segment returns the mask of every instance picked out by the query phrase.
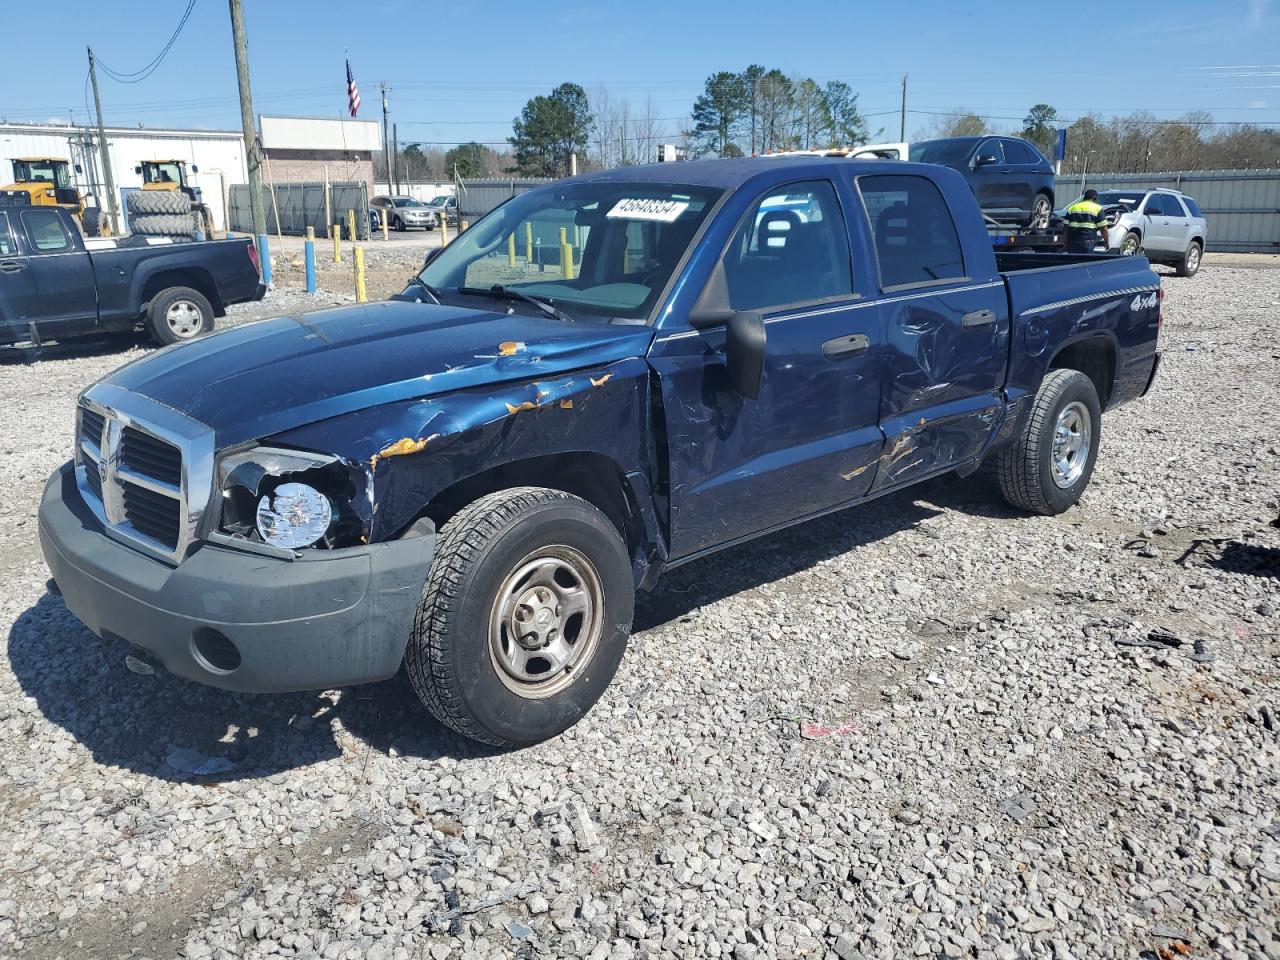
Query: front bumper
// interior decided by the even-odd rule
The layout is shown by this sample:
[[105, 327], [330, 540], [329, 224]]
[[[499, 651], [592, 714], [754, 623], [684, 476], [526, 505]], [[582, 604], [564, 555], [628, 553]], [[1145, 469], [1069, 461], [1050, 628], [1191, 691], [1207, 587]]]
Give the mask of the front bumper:
[[[170, 672], [198, 682], [244, 693], [321, 689], [387, 679], [399, 669], [434, 549], [435, 535], [341, 550], [309, 552], [290, 560], [204, 543], [173, 568], [110, 538], [80, 498], [70, 463], [49, 478], [39, 511], [39, 533], [46, 561], [70, 611], [99, 637], [119, 637], [153, 654]], [[228, 641], [240, 658], [234, 669], [218, 669], [217, 664], [231, 662], [205, 652], [225, 652]]]

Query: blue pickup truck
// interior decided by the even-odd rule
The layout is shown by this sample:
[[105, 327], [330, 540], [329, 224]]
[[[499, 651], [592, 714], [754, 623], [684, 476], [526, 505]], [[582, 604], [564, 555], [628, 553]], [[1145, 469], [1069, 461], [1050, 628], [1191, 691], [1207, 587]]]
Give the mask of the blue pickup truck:
[[256, 246], [249, 237], [200, 242], [176, 242], [171, 238], [142, 237], [85, 239], [67, 209], [54, 206], [11, 206], [0, 209], [0, 346], [129, 331], [142, 327], [161, 345], [185, 341], [213, 330], [215, 318], [225, 315], [227, 305], [264, 297]]
[[[551, 737], [583, 717], [612, 679], [628, 643], [635, 591], [652, 589], [665, 569], [944, 473], [968, 474], [990, 460], [1011, 504], [1050, 515], [1075, 505], [1091, 477], [1104, 413], [1144, 394], [1157, 373], [1160, 283], [1143, 257], [996, 254], [963, 177], [937, 165], [806, 157], [768, 157], [627, 168], [560, 181], [510, 199], [434, 256], [393, 300], [280, 318], [228, 330], [129, 364], [86, 390], [79, 401], [74, 458], [49, 479], [40, 510], [40, 536], [51, 572], [70, 610], [100, 636], [124, 637], [185, 678], [241, 692], [315, 689], [384, 679], [403, 667], [429, 710], [458, 732], [493, 744], [520, 745]], [[531, 237], [560, 236], [560, 259], [534, 255]]]

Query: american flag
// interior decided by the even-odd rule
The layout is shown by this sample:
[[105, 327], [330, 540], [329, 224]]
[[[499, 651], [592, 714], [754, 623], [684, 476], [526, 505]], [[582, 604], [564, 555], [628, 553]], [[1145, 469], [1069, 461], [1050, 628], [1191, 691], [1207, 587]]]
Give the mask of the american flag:
[[361, 104], [360, 94], [352, 73], [349, 58], [346, 63], [349, 115], [352, 117], [356, 117]]

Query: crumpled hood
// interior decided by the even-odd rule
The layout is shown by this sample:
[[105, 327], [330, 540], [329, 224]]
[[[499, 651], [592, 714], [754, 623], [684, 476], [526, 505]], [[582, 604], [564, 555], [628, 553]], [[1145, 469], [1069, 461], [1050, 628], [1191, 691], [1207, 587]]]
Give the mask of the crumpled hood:
[[560, 321], [551, 318], [400, 301], [388, 301], [282, 317], [236, 327], [193, 342], [164, 349], [115, 371], [102, 381], [151, 398], [215, 429], [219, 449], [372, 406], [494, 383], [528, 380], [645, 354], [653, 333], [651, 327]]

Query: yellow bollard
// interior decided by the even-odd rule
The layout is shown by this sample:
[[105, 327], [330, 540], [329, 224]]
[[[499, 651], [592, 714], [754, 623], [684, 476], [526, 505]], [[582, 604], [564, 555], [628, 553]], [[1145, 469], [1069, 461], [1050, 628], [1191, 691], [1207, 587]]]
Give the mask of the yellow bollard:
[[[562, 279], [567, 280], [565, 281], [574, 279], [573, 247], [567, 242], [561, 243], [561, 261]], [[565, 228], [561, 228], [562, 236]]]
[[531, 222], [525, 222], [525, 255], [526, 263], [531, 263], [533, 260], [533, 239]]
[[508, 264], [509, 268], [515, 268], [517, 263], [516, 254], [516, 242], [514, 231], [508, 238]]
[[459, 234], [469, 228], [469, 221], [465, 220], [460, 220], [459, 227]]
[[447, 217], [446, 213], [442, 212], [439, 215], [439, 223], [441, 234], [441, 247], [446, 246], [449, 241], [448, 234], [448, 230]]
[[348, 239], [354, 243], [358, 238], [356, 227], [356, 218], [354, 209], [348, 209], [347, 213], [348, 235]]
[[333, 252], [333, 260], [336, 265], [342, 263], [341, 252], [341, 224], [335, 223], [332, 230]]
[[389, 218], [386, 210], [383, 210], [380, 216], [381, 227], [384, 241], [389, 241]]
[[365, 273], [364, 250], [362, 245], [357, 244], [354, 248], [354, 263], [356, 299], [358, 303], [365, 303], [367, 299]]
[[562, 246], [567, 243], [567, 228], [563, 226], [559, 228], [559, 240]]

